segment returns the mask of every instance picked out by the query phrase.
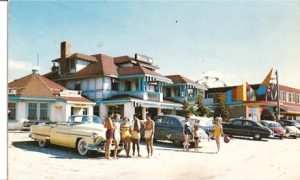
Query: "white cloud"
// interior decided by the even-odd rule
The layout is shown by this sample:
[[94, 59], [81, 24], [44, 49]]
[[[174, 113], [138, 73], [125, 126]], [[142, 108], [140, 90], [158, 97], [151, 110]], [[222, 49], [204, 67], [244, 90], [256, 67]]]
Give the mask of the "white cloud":
[[15, 79], [20, 78], [27, 75], [32, 73], [32, 69], [36, 69], [40, 71], [38, 72], [41, 72], [41, 68], [33, 65], [31, 62], [23, 61], [18, 61], [13, 59], [9, 59], [8, 62], [8, 82], [9, 82]]

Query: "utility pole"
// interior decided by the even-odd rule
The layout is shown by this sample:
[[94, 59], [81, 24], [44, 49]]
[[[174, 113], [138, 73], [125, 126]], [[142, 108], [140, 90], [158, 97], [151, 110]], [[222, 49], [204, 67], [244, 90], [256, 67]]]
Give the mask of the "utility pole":
[[280, 120], [280, 95], [279, 86], [278, 75], [278, 71], [277, 69], [275, 73], [276, 77], [277, 89], [277, 106], [278, 110], [277, 115], [277, 120]]

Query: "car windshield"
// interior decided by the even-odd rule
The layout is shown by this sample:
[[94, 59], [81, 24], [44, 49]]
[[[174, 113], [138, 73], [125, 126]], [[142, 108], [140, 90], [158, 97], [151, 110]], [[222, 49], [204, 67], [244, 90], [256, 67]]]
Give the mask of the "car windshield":
[[280, 127], [282, 126], [278, 123], [270, 123], [269, 122], [268, 127]]
[[97, 116], [72, 116], [69, 118], [69, 122], [72, 123], [84, 124], [93, 123], [102, 124], [102, 120]]

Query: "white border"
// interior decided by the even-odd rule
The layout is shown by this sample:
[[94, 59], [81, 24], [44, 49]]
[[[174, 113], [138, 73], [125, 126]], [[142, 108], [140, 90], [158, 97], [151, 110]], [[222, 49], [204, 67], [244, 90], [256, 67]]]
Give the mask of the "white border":
[[1, 117], [0, 122], [0, 140], [1, 144], [0, 149], [0, 179], [7, 179], [7, 8], [8, 2], [4, 1], [1, 1], [0, 4], [0, 48], [0, 63], [1, 61], [0, 70], [1, 73], [0, 78], [0, 96], [1, 102], [0, 100], [1, 105], [0, 112]]

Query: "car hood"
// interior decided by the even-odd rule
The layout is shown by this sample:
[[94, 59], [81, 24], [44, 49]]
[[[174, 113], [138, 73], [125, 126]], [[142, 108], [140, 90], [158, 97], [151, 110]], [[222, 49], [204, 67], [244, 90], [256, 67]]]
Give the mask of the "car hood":
[[285, 129], [281, 127], [271, 127], [270, 129], [274, 131], [274, 132], [278, 132], [285, 131]]

